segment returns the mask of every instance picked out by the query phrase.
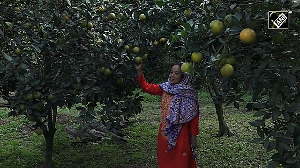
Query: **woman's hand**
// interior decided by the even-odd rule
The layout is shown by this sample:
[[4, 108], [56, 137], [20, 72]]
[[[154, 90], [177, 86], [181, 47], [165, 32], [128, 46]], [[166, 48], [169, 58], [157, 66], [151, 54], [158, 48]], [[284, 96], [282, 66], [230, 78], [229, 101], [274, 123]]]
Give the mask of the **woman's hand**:
[[191, 146], [194, 150], [195, 149], [198, 147], [196, 136], [193, 136], [192, 134], [191, 139]]
[[142, 74], [143, 74], [142, 63], [140, 64], [135, 64], [136, 69], [139, 76]]

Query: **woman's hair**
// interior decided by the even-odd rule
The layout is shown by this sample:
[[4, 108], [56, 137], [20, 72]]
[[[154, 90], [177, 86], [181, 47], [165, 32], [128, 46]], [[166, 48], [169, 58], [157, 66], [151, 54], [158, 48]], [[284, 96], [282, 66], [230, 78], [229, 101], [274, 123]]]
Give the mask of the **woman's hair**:
[[185, 62], [176, 62], [178, 63], [173, 63], [173, 67], [175, 65], [179, 65], [181, 68], [181, 65]]

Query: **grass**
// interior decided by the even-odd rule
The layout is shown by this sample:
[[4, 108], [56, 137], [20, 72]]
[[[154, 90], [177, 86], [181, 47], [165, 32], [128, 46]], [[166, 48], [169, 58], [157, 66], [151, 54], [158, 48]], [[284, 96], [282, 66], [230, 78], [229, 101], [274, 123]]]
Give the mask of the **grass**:
[[[158, 128], [160, 119], [160, 98], [155, 96], [144, 94], [143, 112], [131, 119], [132, 125], [123, 131], [128, 135], [129, 142], [123, 142], [112, 140], [107, 140], [97, 143], [82, 143], [77, 139], [72, 139], [65, 133], [64, 129], [66, 125], [76, 125], [75, 118], [79, 113], [74, 109], [59, 109], [59, 119], [57, 125], [58, 130], [55, 136], [54, 143], [54, 159], [58, 168], [70, 168], [68, 167], [80, 168], [84, 167], [93, 168], [156, 168], [156, 148]], [[208, 94], [200, 91], [199, 96], [201, 105], [200, 132], [198, 136], [198, 147], [196, 151], [198, 153], [197, 166], [206, 168], [237, 167], [266, 167], [267, 161], [272, 153], [266, 153], [261, 144], [253, 144], [250, 141], [257, 136], [255, 129], [249, 125], [249, 121], [255, 120], [252, 112], [239, 111], [232, 107], [225, 107], [225, 118], [231, 130], [235, 132], [235, 136], [231, 137], [214, 137], [218, 130], [218, 124], [213, 105]], [[44, 156], [43, 152], [45, 144], [43, 137], [35, 134], [30, 128], [32, 124], [25, 118], [21, 116], [17, 117], [7, 117], [8, 111], [4, 109], [0, 110], [0, 168], [15, 168], [40, 167]]]

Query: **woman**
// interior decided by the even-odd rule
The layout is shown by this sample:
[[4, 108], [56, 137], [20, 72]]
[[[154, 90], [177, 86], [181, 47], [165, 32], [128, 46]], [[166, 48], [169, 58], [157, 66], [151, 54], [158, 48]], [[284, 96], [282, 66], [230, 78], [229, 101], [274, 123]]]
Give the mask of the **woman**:
[[150, 94], [162, 96], [161, 109], [161, 122], [159, 128], [157, 150], [158, 164], [159, 168], [197, 168], [195, 160], [195, 154], [193, 151], [197, 146], [197, 142], [196, 137], [199, 132], [198, 124], [199, 120], [199, 112], [198, 93], [189, 85], [190, 79], [190, 75], [181, 71], [181, 63], [172, 66], [168, 81], [159, 85], [147, 83], [144, 77], [142, 66], [142, 64], [136, 65], [138, 76], [137, 80], [141, 88], [146, 92]]

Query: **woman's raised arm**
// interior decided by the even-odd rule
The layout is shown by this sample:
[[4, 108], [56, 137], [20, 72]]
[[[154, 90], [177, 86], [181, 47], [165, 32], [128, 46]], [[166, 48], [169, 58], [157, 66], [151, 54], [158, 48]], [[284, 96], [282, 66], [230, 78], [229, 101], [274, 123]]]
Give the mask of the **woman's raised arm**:
[[142, 89], [147, 93], [154, 95], [160, 95], [160, 97], [163, 93], [163, 90], [162, 89], [159, 85], [151, 83], [149, 84], [146, 80], [144, 76], [142, 68], [142, 64], [138, 64], [138, 66], [136, 63], [136, 66], [137, 72], [139, 76], [138, 75], [137, 81]]

